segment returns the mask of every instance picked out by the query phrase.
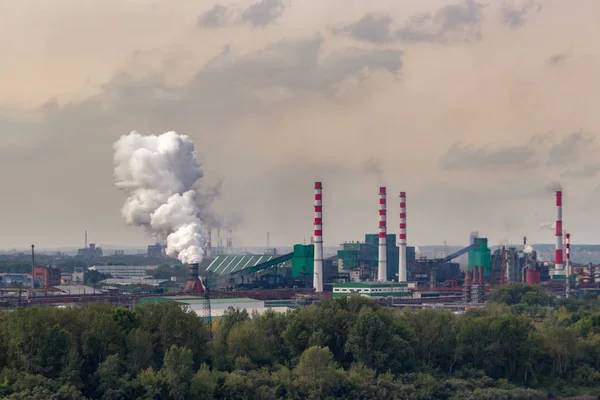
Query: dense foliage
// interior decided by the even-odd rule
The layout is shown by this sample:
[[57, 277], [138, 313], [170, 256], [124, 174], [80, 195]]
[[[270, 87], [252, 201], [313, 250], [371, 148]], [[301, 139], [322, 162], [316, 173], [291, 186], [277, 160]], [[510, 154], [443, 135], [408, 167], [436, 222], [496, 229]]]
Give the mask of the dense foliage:
[[494, 293], [492, 299], [504, 302], [458, 315], [442, 310], [406, 311], [380, 307], [364, 298], [329, 300], [283, 314], [268, 312], [260, 316], [233, 309], [214, 323], [214, 338], [209, 342], [204, 320], [172, 303], [140, 306], [131, 311], [102, 304], [64, 309], [36, 308], [0, 312], [0, 397], [8, 399], [187, 399], [465, 399], [543, 399], [560, 392], [593, 393], [600, 384], [600, 307], [597, 299], [567, 300], [554, 303], [541, 290], [513, 284]]

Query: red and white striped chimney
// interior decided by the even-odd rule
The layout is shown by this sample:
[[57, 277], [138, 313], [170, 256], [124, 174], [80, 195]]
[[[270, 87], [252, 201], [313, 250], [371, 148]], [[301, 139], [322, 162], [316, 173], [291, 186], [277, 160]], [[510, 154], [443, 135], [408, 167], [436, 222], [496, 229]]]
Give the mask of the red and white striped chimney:
[[556, 231], [555, 235], [556, 235], [555, 263], [555, 268], [554, 275], [563, 275], [564, 271], [563, 258], [563, 243], [562, 216], [562, 191], [556, 191], [556, 204], [557, 210]]
[[378, 281], [387, 281], [387, 219], [386, 212], [387, 214], [386, 195], [386, 187], [380, 187], [379, 192], [379, 231], [378, 254]]
[[314, 246], [314, 263], [313, 286], [316, 292], [323, 292], [323, 249], [322, 228], [323, 224], [322, 219], [322, 182], [315, 182], [314, 189], [314, 236], [313, 240]]
[[407, 242], [406, 225], [406, 192], [400, 192], [400, 219], [398, 239], [399, 247], [399, 267], [398, 282], [407, 282], [407, 270], [406, 247]]
[[570, 234], [566, 232], [565, 239], [565, 270], [567, 277], [567, 279], [570, 274]]

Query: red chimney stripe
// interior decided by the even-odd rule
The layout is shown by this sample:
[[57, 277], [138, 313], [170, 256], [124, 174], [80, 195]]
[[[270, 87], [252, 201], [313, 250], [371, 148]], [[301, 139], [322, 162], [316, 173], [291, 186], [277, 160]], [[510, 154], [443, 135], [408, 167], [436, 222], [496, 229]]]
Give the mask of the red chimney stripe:
[[320, 206], [314, 206], [314, 211], [317, 212], [322, 212], [322, 206], [318, 205]]
[[563, 256], [562, 249], [557, 249], [555, 253], [555, 263], [558, 264], [563, 264]]
[[314, 236], [317, 237], [321, 237], [322, 235], [322, 230], [314, 230]]
[[322, 182], [315, 182], [314, 188], [317, 189], [322, 189]]
[[322, 218], [316, 217], [314, 219], [314, 224], [317, 225], [322, 225]]
[[386, 221], [379, 221], [379, 227], [386, 227]]
[[406, 223], [400, 223], [399, 226], [400, 229], [406, 229]]
[[379, 215], [382, 216], [386, 215], [387, 214], [387, 210], [379, 210]]
[[319, 201], [322, 200], [322, 194], [316, 193], [314, 197], [315, 199], [315, 201]]
[[400, 218], [402, 219], [406, 219], [406, 213], [401, 212], [400, 214]]
[[401, 233], [398, 235], [400, 240], [406, 240], [406, 234]]
[[405, 202], [401, 202], [400, 204], [400, 208], [406, 208], [406, 203]]
[[385, 238], [387, 237], [385, 232], [379, 232], [379, 238]]
[[379, 203], [381, 205], [385, 205], [386, 203], [386, 199], [384, 198], [380, 198]]

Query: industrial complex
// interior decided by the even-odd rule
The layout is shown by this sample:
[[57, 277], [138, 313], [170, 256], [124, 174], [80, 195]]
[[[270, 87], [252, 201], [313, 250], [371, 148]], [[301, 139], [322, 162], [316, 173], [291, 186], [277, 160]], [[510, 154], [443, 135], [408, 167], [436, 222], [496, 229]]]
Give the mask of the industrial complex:
[[[363, 296], [390, 306], [403, 307], [444, 307], [461, 310], [486, 302], [486, 292], [492, 287], [517, 282], [543, 286], [547, 291], [557, 296], [571, 296], [583, 289], [594, 288], [598, 280], [593, 265], [570, 265], [570, 234], [563, 230], [562, 215], [562, 191], [556, 191], [555, 258], [553, 262], [539, 260], [536, 250], [524, 236], [522, 245], [490, 248], [487, 238], [472, 233], [466, 246], [451, 254], [430, 258], [425, 257], [407, 242], [407, 192], [400, 192], [393, 207], [388, 207], [388, 193], [386, 187], [380, 187], [375, 202], [378, 197], [377, 232], [364, 234], [364, 241], [341, 243], [336, 255], [324, 257], [323, 245], [326, 238], [323, 228], [324, 203], [322, 182], [314, 182], [314, 229], [310, 244], [294, 244], [291, 251], [279, 255], [277, 249], [271, 249], [268, 254], [252, 254], [234, 249], [230, 229], [224, 247], [217, 229], [217, 246], [212, 246], [212, 227], [207, 227], [206, 256], [201, 263], [189, 263], [186, 278], [153, 279], [149, 274], [157, 270], [158, 265], [90, 265], [85, 272], [80, 268], [68, 277], [55, 268], [36, 266], [32, 245], [32, 278], [5, 275], [0, 281], [4, 286], [0, 303], [7, 307], [32, 304], [77, 304], [96, 301], [114, 302], [131, 306], [152, 302], [173, 301], [189, 305], [198, 313], [200, 309], [210, 317], [218, 317], [223, 310], [217, 312], [216, 306], [252, 304], [252, 309], [275, 308], [282, 310], [301, 304], [308, 304], [324, 297]], [[387, 214], [391, 209], [399, 213], [400, 223], [396, 234], [388, 232]], [[92, 287], [82, 285], [84, 274], [92, 271], [107, 277]], [[86, 259], [102, 253], [101, 249], [93, 245], [88, 246], [86, 232], [86, 247], [79, 250], [79, 257]], [[149, 246], [147, 257], [165, 257], [164, 246], [158, 244]], [[464, 259], [462, 269], [458, 259]], [[147, 289], [136, 290], [141, 285]]]

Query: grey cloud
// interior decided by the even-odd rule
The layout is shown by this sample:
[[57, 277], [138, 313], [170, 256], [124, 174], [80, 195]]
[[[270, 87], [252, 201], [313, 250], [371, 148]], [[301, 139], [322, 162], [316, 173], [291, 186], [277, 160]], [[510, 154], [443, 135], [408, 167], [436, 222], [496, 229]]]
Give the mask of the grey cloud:
[[[321, 55], [324, 39], [319, 36], [294, 40], [284, 40], [267, 46], [261, 50], [239, 57], [234, 56], [228, 47], [207, 64], [201, 67], [189, 81], [182, 85], [173, 85], [166, 82], [160, 70], [143, 77], [136, 77], [129, 67], [125, 67], [106, 84], [100, 87], [100, 93], [81, 101], [59, 106], [45, 107], [45, 113], [39, 122], [16, 119], [6, 119], [0, 122], [8, 130], [13, 130], [35, 138], [40, 143], [42, 138], [56, 146], [73, 149], [80, 145], [85, 147], [90, 135], [105, 139], [99, 144], [109, 149], [114, 136], [134, 128], [152, 132], [171, 130], [186, 132], [201, 132], [213, 129], [216, 125], [223, 131], [247, 115], [260, 111], [264, 104], [257, 93], [263, 89], [284, 89], [293, 97], [309, 95], [335, 96], [337, 85], [348, 77], [373, 70], [387, 71], [393, 74], [400, 73], [402, 66], [402, 52], [397, 50], [349, 48], [325, 57]], [[213, 135], [205, 139], [214, 144], [226, 142], [224, 135]]]
[[524, 24], [528, 15], [533, 11], [539, 12], [541, 9], [541, 5], [534, 1], [529, 1], [520, 6], [516, 6], [505, 2], [501, 9], [501, 18], [503, 23], [514, 29], [519, 28]]
[[336, 34], [346, 34], [358, 40], [379, 44], [382, 44], [388, 42], [392, 39], [391, 30], [391, 25], [394, 19], [388, 14], [368, 13], [355, 22], [347, 25], [340, 29], [333, 29], [332, 31]]
[[575, 132], [568, 135], [559, 142], [554, 144], [549, 151], [549, 161], [550, 165], [565, 165], [577, 159], [580, 152], [585, 146], [590, 144], [595, 140], [595, 136], [589, 133], [578, 131], [580, 132]]
[[222, 5], [216, 4], [209, 10], [201, 14], [198, 18], [198, 25], [211, 28], [223, 27], [227, 25], [229, 21], [231, 16], [231, 12], [230, 8]]
[[232, 61], [228, 68], [222, 68], [219, 61], [215, 60], [216, 67], [210, 66], [199, 71], [194, 79], [193, 86], [210, 87], [216, 84], [239, 88], [285, 88], [300, 92], [320, 92], [328, 95], [343, 79], [366, 69], [383, 70], [396, 74], [402, 69], [401, 50], [369, 50], [350, 48], [321, 59], [321, 52], [324, 40], [320, 35], [312, 38], [293, 40], [284, 40], [268, 46], [261, 50]]
[[483, 20], [483, 11], [484, 5], [473, 0], [467, 0], [457, 4], [452, 4], [445, 6], [433, 14], [427, 13], [422, 13], [414, 16], [402, 27], [396, 33], [397, 37], [403, 41], [411, 43], [428, 42], [435, 43], [448, 44], [467, 41], [480, 40], [482, 36], [480, 24]]
[[440, 168], [446, 170], [462, 170], [515, 165], [521, 167], [529, 167], [535, 165], [535, 151], [527, 146], [522, 146], [506, 147], [495, 149], [487, 149], [484, 147], [476, 147], [460, 143], [456, 143], [440, 158]]
[[563, 64], [565, 63], [569, 56], [567, 53], [558, 53], [553, 55], [548, 58], [548, 63], [553, 66]]
[[285, 6], [282, 0], [262, 0], [253, 4], [243, 11], [241, 15], [241, 22], [248, 23], [254, 26], [261, 27], [268, 25], [272, 23], [284, 13]]
[[593, 163], [595, 164], [591, 164], [585, 165], [578, 169], [570, 169], [565, 172], [562, 176], [566, 178], [583, 179], [596, 177], [600, 171], [600, 164]]

